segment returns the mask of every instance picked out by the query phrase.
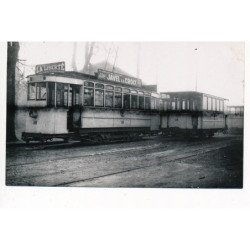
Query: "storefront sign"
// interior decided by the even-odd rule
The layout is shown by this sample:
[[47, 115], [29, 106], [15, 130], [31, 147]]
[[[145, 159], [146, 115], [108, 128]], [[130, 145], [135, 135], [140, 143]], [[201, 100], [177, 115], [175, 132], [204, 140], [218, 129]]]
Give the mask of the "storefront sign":
[[65, 71], [65, 62], [56, 62], [58, 63], [54, 63], [46, 64], [36, 65], [35, 69], [35, 73], [38, 74], [38, 73], [51, 72], [60, 72]]
[[103, 80], [125, 84], [140, 87], [142, 86], [142, 82], [141, 79], [136, 78], [119, 74], [117, 73], [112, 72], [103, 70], [102, 69], [98, 69], [98, 79]]

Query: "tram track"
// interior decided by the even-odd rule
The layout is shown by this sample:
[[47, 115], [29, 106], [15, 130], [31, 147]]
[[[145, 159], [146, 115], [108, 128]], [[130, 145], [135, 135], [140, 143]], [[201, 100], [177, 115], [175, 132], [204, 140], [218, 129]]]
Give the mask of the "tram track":
[[[57, 161], [71, 159], [83, 158], [88, 157], [99, 156], [104, 155], [108, 153], [111, 154], [136, 150], [148, 150], [156, 148], [159, 150], [170, 146], [166, 143], [175, 141], [176, 140], [172, 138], [165, 141], [167, 142], [162, 142], [156, 143], [152, 145], [142, 146], [135, 146], [127, 148], [119, 147], [114, 149], [104, 150], [97, 152], [84, 154], [74, 155], [73, 156], [69, 155], [62, 157], [54, 158], [47, 160], [42, 160], [26, 162], [19, 161], [18, 163], [8, 163], [7, 161], [6, 167], [24, 166], [29, 165], [47, 163], [51, 163]], [[204, 143], [207, 143], [206, 139], [205, 141], [195, 141], [191, 143], [188, 143], [188, 147], [199, 146], [199, 145], [203, 146]], [[181, 142], [182, 144], [181, 140], [176, 142]], [[214, 143], [218, 143], [220, 142], [216, 142]]]
[[[128, 144], [130, 147], [123, 147], [127, 144], [118, 144], [117, 147], [106, 148], [106, 146], [94, 147], [84, 152], [78, 155], [61, 157], [45, 161], [40, 161], [18, 164], [12, 164], [7, 166], [6, 170], [7, 180], [7, 185], [38, 186], [73, 186], [75, 185], [86, 186], [85, 183], [89, 183], [97, 181], [102, 181], [103, 177], [113, 176], [138, 170], [153, 167], [149, 171], [153, 171], [154, 167], [164, 168], [165, 164], [176, 162], [207, 153], [231, 146], [240, 142], [237, 138], [229, 140], [226, 138], [221, 139], [217, 138], [191, 142], [173, 141], [168, 143], [165, 140], [155, 141], [153, 145], [148, 142], [145, 146], [141, 142]], [[44, 156], [48, 153], [40, 151], [39, 155], [41, 160], [41, 152]], [[70, 154], [75, 152], [73, 149], [66, 152]], [[66, 151], [59, 152], [63, 155]], [[166, 167], [164, 171], [168, 171]], [[51, 151], [52, 155], [54, 151]], [[176, 171], [179, 171], [177, 167]]]
[[[171, 158], [164, 161], [164, 164], [176, 162], [188, 159], [193, 157], [197, 157], [197, 155], [202, 154], [204, 154], [219, 150], [225, 148], [229, 147], [231, 145], [222, 145], [224, 146], [220, 146], [216, 147], [212, 146], [200, 149], [193, 150], [189, 152], [184, 153], [183, 155], [169, 157]], [[83, 187], [84, 186], [84, 182], [87, 182], [99, 179], [106, 177], [118, 175], [126, 173], [143, 169], [147, 169], [156, 167], [156, 165], [149, 164], [151, 165], [136, 167], [129, 169], [101, 175], [75, 181], [65, 182], [59, 184], [54, 186], [74, 186], [74, 184], [81, 183], [83, 183]], [[167, 158], [163, 156], [162, 158], [161, 156], [157, 158], [159, 159], [157, 160]]]

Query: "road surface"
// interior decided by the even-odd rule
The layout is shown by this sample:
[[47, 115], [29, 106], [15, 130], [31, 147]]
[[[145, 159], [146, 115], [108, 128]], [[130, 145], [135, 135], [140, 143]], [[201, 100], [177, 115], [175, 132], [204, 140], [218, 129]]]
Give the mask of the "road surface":
[[241, 188], [243, 175], [243, 137], [230, 135], [224, 136], [221, 135], [216, 137], [208, 139], [180, 139], [156, 137], [134, 142], [119, 142], [111, 144], [99, 145], [83, 145], [78, 143], [57, 145], [58, 144], [45, 146], [41, 145], [35, 146], [31, 145], [25, 146], [7, 147], [6, 164], [6, 185], [23, 186], [69, 186], [92, 187], [148, 187], [153, 188], [157, 187], [176, 188]]

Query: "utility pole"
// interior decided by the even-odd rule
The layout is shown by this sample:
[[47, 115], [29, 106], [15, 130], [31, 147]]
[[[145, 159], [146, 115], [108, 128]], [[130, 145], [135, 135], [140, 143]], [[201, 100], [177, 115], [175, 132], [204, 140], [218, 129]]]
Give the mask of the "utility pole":
[[196, 48], [194, 49], [195, 53], [195, 91], [197, 92], [198, 83], [198, 79], [197, 66], [197, 58], [198, 48]]
[[16, 74], [16, 64], [18, 60], [18, 55], [20, 47], [19, 42], [8, 42], [7, 47], [7, 124], [6, 129], [7, 129], [6, 133], [6, 137], [7, 141], [16, 141], [17, 139], [15, 133], [15, 113], [16, 109], [15, 102], [15, 94]]
[[138, 42], [137, 53], [137, 75], [136, 73], [137, 78], [140, 78], [140, 61], [141, 57], [140, 59], [141, 55], [141, 44], [142, 43]]

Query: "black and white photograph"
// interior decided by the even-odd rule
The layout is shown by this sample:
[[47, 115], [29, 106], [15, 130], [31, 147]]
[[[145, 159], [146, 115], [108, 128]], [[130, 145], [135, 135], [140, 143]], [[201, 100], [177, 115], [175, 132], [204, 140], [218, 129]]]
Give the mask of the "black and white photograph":
[[142, 42], [102, 42], [98, 41], [66, 42], [48, 42], [8, 41], [7, 46], [7, 108], [6, 131], [6, 186], [80, 187], [123, 188], [231, 188], [243, 189], [243, 155], [245, 56], [245, 42]]

